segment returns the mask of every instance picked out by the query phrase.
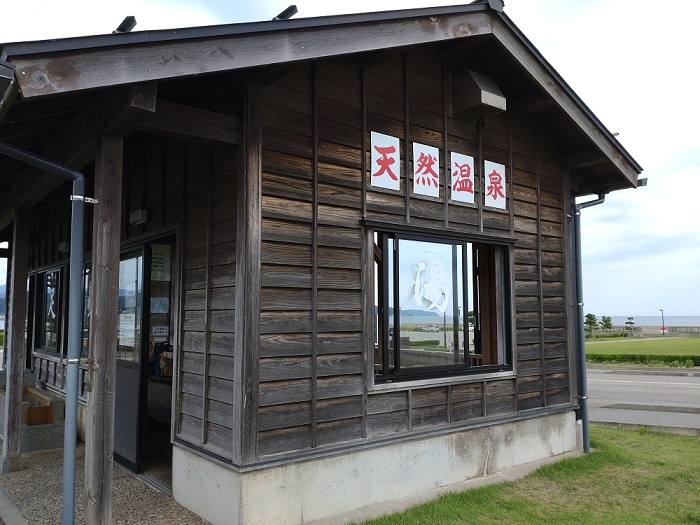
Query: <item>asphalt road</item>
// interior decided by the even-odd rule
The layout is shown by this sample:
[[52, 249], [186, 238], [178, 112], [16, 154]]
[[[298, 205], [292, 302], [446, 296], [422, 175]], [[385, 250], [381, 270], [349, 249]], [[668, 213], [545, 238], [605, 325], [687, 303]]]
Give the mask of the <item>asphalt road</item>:
[[607, 367], [596, 366], [587, 368], [589, 407], [589, 418], [591, 422], [614, 423], [663, 427], [694, 434], [700, 434], [700, 369], [668, 369]]

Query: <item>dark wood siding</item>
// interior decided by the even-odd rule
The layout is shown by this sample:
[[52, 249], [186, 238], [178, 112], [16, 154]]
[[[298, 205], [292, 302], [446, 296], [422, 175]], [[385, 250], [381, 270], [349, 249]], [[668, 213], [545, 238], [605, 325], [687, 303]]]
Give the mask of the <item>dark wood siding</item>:
[[189, 143], [186, 147], [186, 223], [183, 240], [182, 313], [182, 342], [180, 356], [180, 397], [177, 407], [176, 435], [179, 439], [228, 459], [232, 458], [233, 442], [233, 376], [237, 214], [236, 195], [238, 152], [237, 148], [212, 147]]
[[[451, 112], [452, 78], [437, 48], [407, 51], [365, 69], [360, 59], [334, 59], [302, 64], [264, 88], [263, 123], [261, 337], [259, 366], [258, 455], [263, 456], [336, 443], [453, 425], [570, 402], [565, 273], [564, 190], [558, 152], [534, 125], [503, 113], [483, 121]], [[363, 219], [490, 236], [511, 245], [514, 295], [513, 344], [515, 377], [483, 380], [473, 377], [448, 385], [366, 392], [364, 370], [370, 342], [363, 339], [364, 318], [363, 263]], [[482, 196], [480, 161], [487, 159], [507, 165], [507, 210], [487, 209], [479, 202], [471, 206], [446, 199], [445, 164], [452, 150], [475, 156], [477, 196]], [[369, 186], [370, 130], [400, 138], [402, 166], [401, 190], [396, 192]], [[412, 191], [412, 145], [414, 141], [439, 148], [442, 179], [439, 197], [415, 196]]]

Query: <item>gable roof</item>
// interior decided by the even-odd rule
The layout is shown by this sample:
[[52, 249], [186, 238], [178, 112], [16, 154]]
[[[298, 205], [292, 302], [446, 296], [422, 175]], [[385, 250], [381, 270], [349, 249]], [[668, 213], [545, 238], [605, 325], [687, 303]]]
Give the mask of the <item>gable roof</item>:
[[[502, 10], [499, 1], [489, 0], [465, 5], [346, 15], [115, 34], [32, 42], [10, 43], [0, 47], [0, 58], [15, 67], [17, 94], [15, 103], [0, 110], [0, 138], [38, 153], [51, 152], [49, 147], [97, 91], [120, 86], [198, 77], [230, 71], [271, 66], [288, 62], [359, 53], [371, 54], [431, 43], [442, 45], [448, 64], [455, 71], [470, 68], [491, 76], [506, 95], [509, 112], [528, 115], [558, 143], [564, 155], [564, 167], [570, 170], [578, 182], [578, 193], [604, 193], [618, 189], [635, 187], [642, 169]], [[16, 161], [0, 158], [0, 216], [17, 202], [10, 191], [25, 168]], [[0, 229], [8, 222], [0, 220]]]

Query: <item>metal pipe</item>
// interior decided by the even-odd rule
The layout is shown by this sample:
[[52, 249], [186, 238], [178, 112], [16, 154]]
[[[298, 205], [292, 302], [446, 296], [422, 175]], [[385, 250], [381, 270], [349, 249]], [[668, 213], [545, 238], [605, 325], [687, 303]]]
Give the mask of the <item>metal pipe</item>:
[[575, 204], [574, 209], [574, 243], [576, 274], [576, 300], [578, 312], [578, 345], [579, 377], [579, 416], [582, 421], [583, 447], [585, 453], [590, 452], [590, 441], [586, 364], [583, 300], [583, 281], [582, 272], [581, 239], [580, 217], [582, 209], [601, 204], [605, 201], [605, 195], [601, 194], [598, 199], [579, 204]]
[[85, 176], [81, 173], [29, 152], [0, 141], [0, 152], [34, 166], [72, 181], [73, 185], [70, 248], [68, 318], [68, 331], [66, 377], [66, 391], [64, 437], [62, 512], [62, 525], [71, 525], [75, 523], [75, 478], [77, 430], [78, 387], [80, 354], [81, 350], [80, 337], [82, 294], [83, 254], [83, 231], [85, 192]]

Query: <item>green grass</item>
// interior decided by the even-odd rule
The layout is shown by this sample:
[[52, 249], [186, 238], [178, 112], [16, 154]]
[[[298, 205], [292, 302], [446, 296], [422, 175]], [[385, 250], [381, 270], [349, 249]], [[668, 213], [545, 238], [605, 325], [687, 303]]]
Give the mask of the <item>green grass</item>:
[[700, 365], [700, 338], [686, 338], [657, 337], [648, 339], [615, 340], [592, 342], [586, 344], [587, 363], [626, 364], [632, 364], [652, 366], [691, 367]]
[[623, 354], [656, 355], [700, 356], [700, 338], [668, 338], [657, 337], [649, 339], [618, 339], [606, 341], [590, 342], [586, 343], [586, 354]]
[[544, 467], [521, 480], [445, 495], [432, 502], [418, 506], [398, 514], [364, 522], [371, 525], [482, 524], [599, 524], [700, 524], [700, 440], [695, 437], [670, 435], [610, 428], [592, 427], [592, 452], [586, 456], [568, 459]]

